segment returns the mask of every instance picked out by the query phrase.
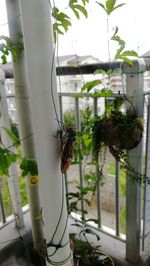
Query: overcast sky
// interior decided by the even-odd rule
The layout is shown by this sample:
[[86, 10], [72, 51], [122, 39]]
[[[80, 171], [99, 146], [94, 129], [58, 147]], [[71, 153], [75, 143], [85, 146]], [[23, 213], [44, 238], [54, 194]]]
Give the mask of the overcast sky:
[[[65, 35], [59, 37], [59, 54], [63, 55], [75, 53], [79, 55], [86, 55], [90, 54], [104, 61], [108, 60], [107, 37], [106, 16], [103, 10], [96, 4], [94, 0], [90, 0], [91, 4], [90, 2], [88, 9], [89, 15], [87, 19], [82, 16], [79, 21], [72, 15], [72, 23], [73, 25]], [[140, 55], [150, 49], [149, 19], [150, 9], [150, 1], [148, 0], [136, 1], [138, 0], [128, 0], [122, 1], [118, 0], [118, 3], [126, 2], [126, 6], [123, 7], [117, 10], [110, 16], [109, 27], [111, 37], [113, 27], [118, 26], [120, 35], [126, 42], [127, 49], [134, 50], [138, 50]], [[5, 8], [5, 0], [0, 0], [0, 35], [7, 34], [7, 25], [2, 25], [7, 23]], [[56, 0], [56, 5], [63, 9], [65, 12], [69, 12], [65, 8], [68, 0]], [[115, 46], [113, 41], [111, 44], [111, 55], [113, 56]]]

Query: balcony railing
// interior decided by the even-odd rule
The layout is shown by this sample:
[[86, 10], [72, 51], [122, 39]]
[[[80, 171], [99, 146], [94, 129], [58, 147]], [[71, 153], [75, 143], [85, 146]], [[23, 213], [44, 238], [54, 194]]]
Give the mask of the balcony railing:
[[[149, 215], [150, 205], [150, 187], [146, 182], [143, 188], [138, 183], [131, 181], [129, 177], [124, 178], [124, 196], [120, 195], [121, 183], [120, 164], [115, 160], [114, 166], [115, 172], [113, 175], [107, 174], [107, 179], [106, 184], [102, 185], [98, 183], [96, 196], [93, 207], [89, 209], [89, 215], [99, 220], [98, 230], [105, 235], [124, 243], [126, 258], [134, 264], [142, 254], [147, 251], [149, 235], [150, 235], [150, 219]], [[141, 61], [135, 61], [132, 67], [125, 64], [121, 65], [120, 62], [109, 64], [104, 64], [73, 67], [61, 67], [57, 69], [57, 73], [63, 78], [65, 76], [64, 88], [70, 80], [72, 75], [76, 75], [81, 76], [81, 84], [83, 81], [83, 75], [93, 74], [94, 71], [99, 68], [106, 70], [110, 69], [121, 69], [121, 73], [123, 82], [119, 83], [124, 87], [116, 87], [119, 91], [119, 95], [126, 93], [127, 97], [132, 98], [133, 103], [139, 116], [144, 118], [144, 134], [142, 143], [139, 144], [138, 147], [129, 152], [129, 156], [130, 164], [132, 165], [140, 172], [142, 166], [146, 177], [150, 177], [150, 95], [150, 90], [144, 90], [144, 72], [149, 69], [149, 65], [144, 66], [142, 59]], [[64, 92], [62, 91], [58, 93], [60, 106], [60, 119], [64, 123], [66, 111], [73, 112], [75, 118], [74, 123], [77, 132], [81, 130], [81, 110], [88, 106], [92, 109], [93, 115], [94, 117], [105, 109], [105, 99], [101, 97], [90, 97], [91, 95], [86, 93], [82, 94], [85, 96], [81, 99], [78, 92]], [[74, 186], [67, 185], [68, 181], [78, 180], [81, 188], [84, 187], [83, 161], [79, 160], [78, 164], [71, 166], [68, 172], [65, 176], [66, 182], [66, 191], [74, 190]], [[0, 202], [2, 217], [2, 223], [6, 223], [5, 211], [5, 206], [3, 204], [2, 194], [0, 192]], [[12, 71], [6, 71], [6, 78], [12, 78]], [[107, 97], [108, 100], [113, 98], [118, 97], [118, 93], [114, 93], [111, 98]], [[83, 201], [81, 203], [82, 215], [85, 207]], [[9, 99], [14, 97], [13, 93], [8, 95]], [[113, 160], [108, 153], [108, 161]], [[109, 211], [108, 210], [108, 205], [111, 205]], [[107, 192], [109, 196], [105, 197]], [[123, 222], [126, 225], [123, 228]], [[9, 81], [7, 84], [9, 88]], [[111, 216], [111, 222], [109, 220]]]

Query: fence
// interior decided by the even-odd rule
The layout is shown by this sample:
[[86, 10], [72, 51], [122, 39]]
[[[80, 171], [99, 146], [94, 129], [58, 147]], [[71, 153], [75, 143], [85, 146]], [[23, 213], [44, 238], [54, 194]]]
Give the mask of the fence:
[[[123, 199], [126, 210], [126, 216], [124, 212], [126, 228], [122, 230], [121, 226], [121, 216], [120, 212], [121, 210], [122, 198], [120, 194], [121, 185], [120, 170], [119, 162], [115, 161], [115, 173], [113, 177], [109, 175], [108, 180], [106, 184], [109, 185], [112, 178], [114, 183], [110, 187], [114, 192], [113, 210], [111, 209], [113, 213], [113, 228], [110, 229], [111, 225], [106, 224], [109, 214], [112, 218], [110, 211], [106, 216], [106, 211], [105, 214], [102, 199], [103, 189], [106, 193], [106, 185], [102, 186], [98, 183], [97, 189], [95, 209], [93, 215], [93, 209], [90, 209], [91, 214], [99, 220], [99, 230], [126, 243], [126, 258], [134, 262], [138, 259], [140, 254], [145, 248], [150, 232], [149, 216], [150, 206], [150, 187], [146, 182], [143, 188], [136, 182], [131, 181], [128, 175], [125, 182], [126, 189], [124, 189], [126, 194]], [[80, 75], [83, 82], [83, 75], [92, 74], [96, 69], [100, 68], [105, 70], [112, 69], [121, 69], [123, 77], [123, 86], [124, 90], [116, 89], [119, 90], [119, 96], [122, 93], [126, 93], [127, 97], [131, 99], [136, 109], [136, 111], [139, 117], [144, 117], [144, 141], [141, 143], [134, 149], [129, 152], [128, 157], [131, 165], [133, 165], [137, 172], [142, 172], [142, 164], [144, 168], [145, 178], [150, 176], [150, 140], [149, 136], [150, 124], [150, 90], [143, 91], [144, 81], [144, 72], [149, 68], [148, 63], [146, 67], [145, 67], [142, 60], [140, 61], [135, 61], [131, 67], [126, 64], [121, 65], [120, 62], [112, 64], [104, 64], [75, 67], [60, 67], [56, 73], [62, 76], [60, 77], [69, 75], [68, 80], [71, 75]], [[75, 121], [75, 127], [77, 132], [81, 130], [81, 120], [80, 115], [81, 106], [87, 106], [87, 101], [93, 110], [93, 115], [95, 116], [104, 110], [105, 103], [104, 99], [96, 97], [90, 98], [90, 94], [82, 94], [86, 99], [83, 105], [78, 92], [59, 92], [60, 114], [61, 121], [64, 121], [64, 109], [66, 110], [63, 99], [67, 98], [72, 100], [68, 101], [74, 113]], [[77, 166], [72, 165], [67, 175], [65, 175], [66, 181], [72, 180], [73, 175], [78, 176], [81, 189], [84, 187], [83, 166], [83, 162], [80, 158]], [[2, 197], [0, 197], [0, 202], [3, 220], [4, 224], [6, 220], [4, 213], [4, 208], [2, 202]], [[6, 77], [12, 77], [11, 71], [6, 72]], [[118, 96], [118, 93], [107, 98], [108, 100]], [[81, 202], [82, 215], [84, 211], [84, 202]], [[66, 190], [70, 189], [66, 184]], [[144, 156], [144, 162], [142, 163], [142, 159]], [[9, 95], [9, 98], [15, 96]], [[112, 194], [110, 190], [110, 199]], [[103, 219], [104, 215], [107, 218]]]

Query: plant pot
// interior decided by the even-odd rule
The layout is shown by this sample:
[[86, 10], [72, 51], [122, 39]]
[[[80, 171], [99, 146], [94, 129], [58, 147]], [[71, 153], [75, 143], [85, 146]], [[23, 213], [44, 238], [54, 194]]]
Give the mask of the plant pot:
[[99, 151], [100, 151], [102, 146], [107, 146], [114, 157], [118, 160], [119, 160], [123, 150], [129, 150], [134, 148], [138, 145], [141, 140], [143, 131], [143, 123], [142, 119], [135, 116], [136, 115], [124, 114], [119, 111], [117, 112], [118, 111], [110, 113], [108, 117], [103, 117], [97, 121], [95, 123], [93, 129], [93, 142], [95, 154], [98, 156]]
[[111, 257], [105, 253], [104, 253], [101, 251], [96, 250], [90, 254], [88, 254], [90, 255], [83, 258], [82, 255], [78, 254], [74, 257], [74, 266], [99, 266], [103, 265], [110, 266], [114, 266], [114, 263]]

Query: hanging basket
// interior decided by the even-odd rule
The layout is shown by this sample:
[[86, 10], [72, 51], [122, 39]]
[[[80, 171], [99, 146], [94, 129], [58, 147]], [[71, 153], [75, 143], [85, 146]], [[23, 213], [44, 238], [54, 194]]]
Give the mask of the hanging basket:
[[123, 150], [129, 150], [134, 148], [138, 145], [142, 138], [143, 132], [143, 120], [134, 115], [132, 115], [128, 113], [123, 113], [120, 111], [113, 111], [106, 117], [98, 118], [98, 119], [95, 123], [93, 129], [93, 136], [94, 154], [98, 154], [102, 146], [108, 146], [110, 151], [114, 157], [115, 157], [118, 161]]

